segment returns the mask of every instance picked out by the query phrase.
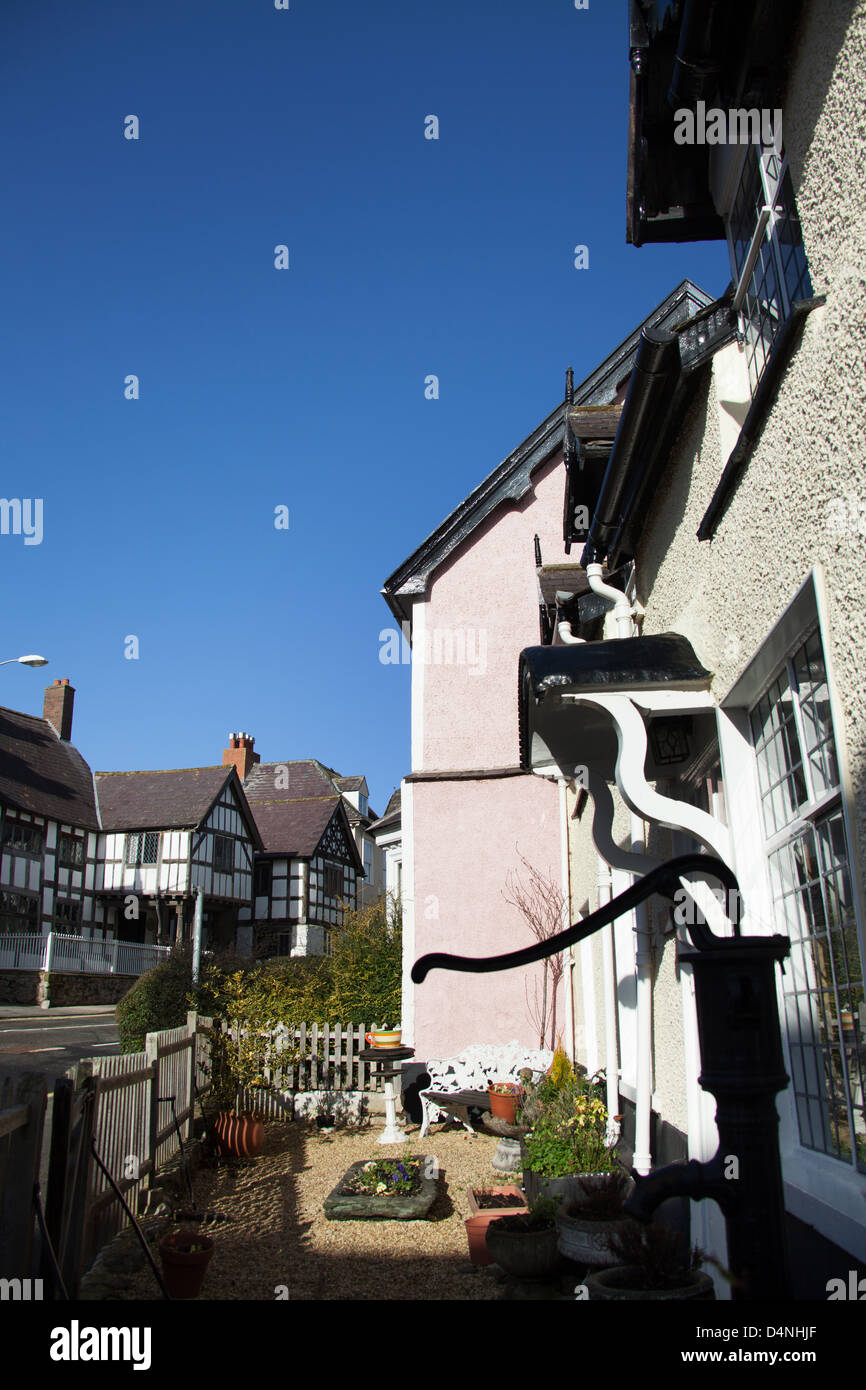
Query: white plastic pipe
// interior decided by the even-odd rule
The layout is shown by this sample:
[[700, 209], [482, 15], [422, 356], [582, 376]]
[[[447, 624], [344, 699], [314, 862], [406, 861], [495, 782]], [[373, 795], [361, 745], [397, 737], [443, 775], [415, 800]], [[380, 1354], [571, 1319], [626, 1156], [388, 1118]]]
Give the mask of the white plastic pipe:
[[592, 592], [614, 603], [614, 616], [617, 626], [617, 638], [629, 637], [633, 635], [632, 606], [625, 594], [619, 590], [605, 583], [603, 579], [603, 566], [598, 563], [589, 563], [585, 569]]
[[[615, 964], [613, 938], [613, 927], [610, 923], [602, 931], [602, 973], [604, 994], [606, 1103], [610, 1127], [614, 1127], [612, 1117], [619, 1112], [619, 1064], [617, 1042], [616, 1010], [617, 1006]], [[610, 867], [599, 854], [597, 868], [598, 908], [608, 904], [612, 896], [612, 879]]]
[[565, 645], [578, 644], [584, 644], [586, 640], [573, 635], [570, 621], [561, 621], [558, 625], [558, 632], [561, 640]]
[[[633, 1168], [642, 1175], [649, 1173], [652, 1166], [651, 1143], [652, 1050], [652, 945], [647, 901], [635, 907], [636, 963], [636, 1011], [637, 1045], [636, 1108]], [[631, 847], [633, 852], [645, 853], [643, 820], [632, 812], [631, 819]]]
[[[563, 929], [567, 929], [571, 923], [570, 865], [568, 823], [567, 790], [566, 779], [558, 778], [559, 794], [561, 849], [561, 887], [563, 899], [562, 922]], [[567, 1024], [566, 1037], [566, 1047], [569, 1059], [573, 1064], [575, 1059], [574, 1007], [573, 984], [573, 956], [570, 948], [565, 956], [565, 1007]]]

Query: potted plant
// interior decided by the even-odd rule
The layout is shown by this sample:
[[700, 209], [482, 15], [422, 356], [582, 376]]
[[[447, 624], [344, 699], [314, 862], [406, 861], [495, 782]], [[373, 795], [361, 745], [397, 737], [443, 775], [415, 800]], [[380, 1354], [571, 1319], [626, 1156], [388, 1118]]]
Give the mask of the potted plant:
[[627, 1221], [610, 1239], [610, 1249], [617, 1262], [613, 1267], [595, 1270], [585, 1279], [590, 1301], [688, 1300], [709, 1301], [716, 1297], [711, 1277], [699, 1269], [706, 1256], [697, 1247], [691, 1248], [681, 1233], [661, 1223], [642, 1224]]
[[565, 1202], [580, 1202], [585, 1198], [586, 1184], [581, 1187], [580, 1178], [587, 1179], [591, 1185], [597, 1184], [602, 1176], [617, 1172], [619, 1168], [615, 1152], [616, 1134], [601, 1096], [598, 1078], [591, 1080], [572, 1074], [558, 1084], [549, 1076], [536, 1087], [528, 1087], [517, 1120], [529, 1126], [522, 1142], [525, 1187], [530, 1200], [541, 1194], [557, 1196]]
[[561, 1257], [557, 1247], [557, 1232], [554, 1218], [556, 1205], [552, 1198], [542, 1197], [535, 1201], [526, 1212], [499, 1217], [488, 1224], [486, 1235], [486, 1244], [491, 1259], [507, 1273], [520, 1280], [534, 1281], [547, 1279], [556, 1273], [560, 1265]]
[[489, 1083], [488, 1088], [491, 1115], [514, 1125], [516, 1118], [516, 1113], [520, 1098], [520, 1086], [516, 1083], [496, 1080]]
[[230, 1028], [214, 1027], [211, 1037], [210, 1059], [204, 1066], [209, 1082], [207, 1098], [212, 1138], [218, 1154], [239, 1157], [256, 1157], [263, 1151], [265, 1137], [262, 1117], [242, 1103], [249, 1090], [264, 1090], [269, 1086], [264, 1059], [267, 1055], [267, 1039], [262, 1039], [257, 1030], [236, 1024]]
[[579, 1201], [572, 1200], [556, 1211], [559, 1251], [575, 1263], [587, 1267], [616, 1265], [618, 1259], [611, 1251], [610, 1242], [625, 1220], [622, 1208], [634, 1185], [633, 1181], [623, 1169], [611, 1173], [598, 1175], [595, 1179], [584, 1177], [578, 1179], [582, 1195]]
[[471, 1262], [479, 1266], [487, 1266], [492, 1260], [486, 1244], [486, 1233], [490, 1223], [504, 1216], [524, 1213], [527, 1209], [526, 1199], [518, 1187], [513, 1185], [488, 1187], [469, 1190], [468, 1197], [470, 1215], [465, 1221]]
[[214, 1253], [214, 1242], [212, 1238], [189, 1228], [164, 1236], [159, 1243], [159, 1251], [162, 1265], [164, 1282], [172, 1299], [191, 1299], [197, 1297], [201, 1289], [208, 1265]]

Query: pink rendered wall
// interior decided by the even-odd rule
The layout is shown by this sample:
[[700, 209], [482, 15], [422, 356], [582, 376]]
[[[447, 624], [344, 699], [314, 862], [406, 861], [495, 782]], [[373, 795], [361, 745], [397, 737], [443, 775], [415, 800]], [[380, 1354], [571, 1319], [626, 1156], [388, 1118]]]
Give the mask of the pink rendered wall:
[[[533, 775], [493, 781], [415, 784], [413, 791], [416, 858], [414, 905], [416, 957], [435, 950], [475, 956], [491, 955], [532, 944], [534, 939], [519, 913], [503, 897], [510, 868], [521, 873], [518, 850], [540, 871], [560, 881], [558, 798], [556, 786]], [[485, 975], [434, 971], [416, 988], [414, 1045], [417, 1058], [449, 1056], [468, 1043], [506, 1043], [515, 1038], [532, 1048], [540, 1045], [527, 1002], [526, 983], [532, 1000], [534, 981], [541, 981], [541, 966]], [[558, 1025], [565, 1034], [561, 997], [557, 1011]]]
[[460, 665], [428, 660], [424, 672], [423, 770], [508, 766], [518, 762], [517, 719], [517, 658], [522, 647], [540, 643], [533, 536], [539, 534], [544, 564], [580, 559], [578, 554], [565, 555], [562, 537], [562, 515], [565, 479], [561, 453], [533, 477], [533, 490], [515, 507], [500, 508], [433, 577], [425, 614], [427, 635], [469, 628], [475, 635], [475, 654], [485, 653], [486, 661]]
[[[539, 534], [545, 564], [566, 560], [562, 539], [564, 469], [560, 455], [534, 475], [532, 492], [516, 507], [500, 508], [433, 577], [424, 622], [428, 638], [436, 631], [472, 630], [474, 664], [434, 661], [432, 645], [423, 672], [423, 759], [413, 772], [515, 767], [519, 762], [517, 680], [519, 651], [540, 641], [533, 536]], [[509, 870], [520, 872], [519, 853], [559, 884], [561, 878], [558, 792], [555, 785], [533, 775], [493, 780], [414, 784], [414, 880], [415, 956], [439, 949], [472, 956], [494, 954], [533, 943], [528, 926], [503, 897]], [[525, 982], [540, 979], [540, 966], [522, 970], [482, 976], [436, 971], [414, 992], [416, 1056], [444, 1056], [471, 1042], [507, 1042], [516, 1037], [528, 1046], [538, 1047], [538, 1035], [527, 1007]], [[560, 998], [557, 1025], [566, 1033]]]

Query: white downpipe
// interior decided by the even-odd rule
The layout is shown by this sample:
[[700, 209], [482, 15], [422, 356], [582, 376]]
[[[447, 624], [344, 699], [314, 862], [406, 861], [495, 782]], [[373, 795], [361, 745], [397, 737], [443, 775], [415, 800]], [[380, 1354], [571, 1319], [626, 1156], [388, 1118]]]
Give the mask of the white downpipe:
[[[619, 1064], [617, 1043], [616, 996], [616, 983], [612, 925], [608, 925], [602, 932], [602, 971], [604, 998], [605, 1038], [606, 1107], [611, 1131], [614, 1125], [612, 1117], [619, 1112]], [[597, 866], [597, 892], [599, 908], [608, 904], [612, 896], [612, 879], [610, 867], [600, 854]]]
[[632, 606], [626, 595], [603, 581], [603, 566], [598, 563], [589, 563], [585, 569], [592, 592], [614, 603], [614, 616], [617, 626], [617, 638], [633, 636]]
[[[567, 786], [565, 778], [558, 778], [559, 794], [561, 849], [561, 887], [563, 898], [562, 923], [563, 929], [567, 929], [571, 922], [570, 865], [568, 823]], [[575, 1059], [574, 1003], [572, 970], [573, 960], [570, 948], [565, 954], [565, 1005], [567, 1025], [566, 1034], [566, 1048], [570, 1062], [574, 1063]]]
[[[636, 951], [635, 955], [637, 996], [636, 1003], [637, 1044], [636, 1051], [636, 1108], [633, 1168], [642, 1175], [649, 1173], [652, 1167], [651, 1143], [652, 1055], [652, 947], [647, 904], [645, 900], [635, 908]], [[633, 852], [645, 853], [643, 820], [632, 812], [630, 833]]]
[[573, 635], [570, 621], [561, 621], [558, 625], [558, 632], [561, 640], [565, 645], [578, 644], [585, 644], [585, 639]]

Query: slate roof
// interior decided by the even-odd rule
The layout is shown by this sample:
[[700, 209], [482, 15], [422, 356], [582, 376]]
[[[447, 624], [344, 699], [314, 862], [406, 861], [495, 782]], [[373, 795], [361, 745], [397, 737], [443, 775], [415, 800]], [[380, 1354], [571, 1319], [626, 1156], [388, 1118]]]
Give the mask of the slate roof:
[[227, 766], [207, 767], [156, 771], [96, 772], [95, 781], [102, 826], [107, 831], [193, 827], [198, 825], [207, 814], [234, 770]]
[[369, 828], [372, 833], [400, 820], [401, 816], [401, 791], [398, 787], [390, 797], [384, 814], [380, 819], [375, 821]]
[[366, 783], [365, 776], [352, 776], [350, 777], [338, 777], [335, 779], [338, 787], [341, 791], [348, 792], [360, 791]]
[[[411, 621], [414, 595], [425, 596], [435, 571], [472, 535], [501, 504], [518, 502], [530, 491], [532, 473], [564, 446], [565, 404], [563, 400], [514, 451], [475, 488], [386, 580], [381, 593], [398, 622]], [[674, 329], [711, 303], [711, 297], [686, 278], [574, 389], [574, 405], [606, 405], [613, 402], [619, 388], [632, 372], [643, 328]]]
[[338, 784], [340, 780], [336, 773], [315, 759], [275, 763], [260, 763], [250, 768], [243, 786], [267, 853], [308, 859], [313, 855], [326, 828], [335, 813], [339, 812], [344, 819], [346, 835], [359, 870], [363, 875], [363, 865], [351, 835], [350, 818], [355, 809], [339, 795]]
[[97, 829], [98, 825], [91, 770], [74, 745], [60, 740], [48, 720], [0, 707], [0, 800], [17, 808], [85, 829]]

